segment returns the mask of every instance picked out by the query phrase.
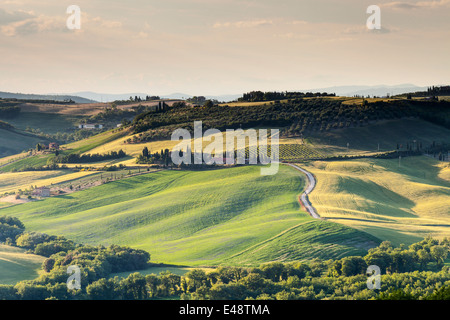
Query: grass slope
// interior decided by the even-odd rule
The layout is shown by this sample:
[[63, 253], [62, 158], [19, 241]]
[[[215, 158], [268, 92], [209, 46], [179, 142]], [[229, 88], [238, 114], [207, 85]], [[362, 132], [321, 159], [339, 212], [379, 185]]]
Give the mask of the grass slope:
[[[308, 139], [319, 152], [327, 154], [353, 155], [358, 154], [373, 153], [378, 151], [378, 144], [381, 151], [391, 151], [397, 149], [397, 143], [401, 144], [405, 147], [407, 142], [412, 143], [413, 140], [421, 141], [424, 147], [430, 145], [433, 141], [450, 143], [450, 130], [423, 120], [415, 119], [403, 119], [401, 120], [395, 120], [383, 121], [367, 126], [333, 130], [329, 132], [314, 133]], [[347, 150], [347, 143], [349, 143], [349, 150]]]
[[[328, 237], [328, 231], [320, 236], [321, 232], [307, 229], [310, 237], [317, 233], [318, 238], [305, 237], [298, 232], [287, 232], [303, 224], [313, 225], [321, 221], [314, 221], [305, 213], [300, 211], [297, 197], [304, 186], [304, 179], [301, 173], [289, 167], [282, 166], [278, 174], [273, 176], [260, 176], [260, 167], [240, 167], [198, 172], [180, 171], [164, 171], [133, 177], [72, 194], [1, 209], [0, 214], [16, 216], [22, 220], [28, 229], [53, 234], [63, 235], [78, 242], [97, 244], [120, 244], [148, 250], [154, 261], [187, 265], [246, 264], [258, 264], [264, 260], [289, 260], [299, 257], [312, 258], [318, 255], [325, 256], [352, 254], [356, 246], [348, 245], [348, 233], [338, 237]], [[278, 248], [275, 244], [283, 233], [283, 237], [292, 244], [292, 255], [287, 257], [284, 252], [277, 252]], [[269, 253], [253, 258], [253, 252], [241, 253], [249, 248], [274, 243]], [[315, 244], [315, 239], [323, 245], [320, 251], [303, 254], [304, 249]], [[359, 232], [363, 243], [373, 239]], [[338, 225], [330, 224], [329, 228], [343, 228]], [[302, 246], [294, 246], [302, 241]]]
[[26, 156], [16, 161], [14, 161], [1, 167], [0, 168], [0, 172], [11, 172], [24, 170], [24, 168], [39, 167], [41, 167], [47, 165], [48, 158], [49, 159], [52, 155], [50, 154], [40, 154], [42, 155]]
[[31, 280], [37, 277], [42, 264], [45, 259], [45, 257], [25, 253], [25, 250], [0, 244], [0, 284], [6, 284], [11, 285], [23, 280]]
[[31, 186], [36, 187], [50, 186], [52, 185], [75, 180], [91, 175], [96, 174], [95, 172], [83, 171], [77, 172], [73, 172], [62, 170], [50, 170], [48, 171], [37, 171], [5, 173], [0, 173], [0, 194], [7, 192], [15, 192], [19, 190], [31, 189]]
[[78, 154], [84, 153], [90, 151], [90, 153], [97, 153], [92, 151], [94, 149], [98, 147], [120, 138], [127, 134], [127, 130], [110, 130], [105, 132], [104, 132], [91, 137], [62, 146], [62, 149], [69, 150], [73, 153], [80, 153]]
[[52, 134], [59, 132], [66, 132], [70, 130], [75, 128], [81, 121], [85, 117], [79, 116], [66, 115], [60, 114], [56, 114], [37, 112], [22, 112], [19, 116], [12, 119], [6, 120], [15, 127], [19, 129], [24, 130], [28, 128], [38, 129], [42, 132]]
[[430, 235], [438, 238], [450, 237], [450, 184], [448, 164], [423, 156], [402, 159], [399, 167], [399, 160], [389, 160], [371, 159], [327, 162], [317, 161], [305, 167], [317, 177], [317, 186], [310, 196], [311, 201], [321, 216], [331, 221], [358, 228], [384, 240], [389, 240], [396, 244], [405, 243], [411, 243]]
[[22, 151], [27, 150], [36, 146], [36, 144], [44, 140], [40, 138], [29, 134], [21, 134], [13, 130], [12, 131], [0, 128], [0, 157], [4, 157], [22, 152]]
[[[91, 152], [91, 150], [120, 138], [128, 133], [124, 130], [110, 130], [82, 140], [61, 146], [62, 154], [75, 153], [79, 154], [87, 152]], [[0, 159], [0, 171], [4, 172], [19, 171], [29, 167], [38, 167], [47, 165], [47, 160], [55, 155], [51, 154], [39, 154], [33, 156], [23, 157], [18, 160], [11, 160], [10, 162], [6, 160], [8, 158]]]
[[[297, 137], [279, 139], [281, 159], [288, 161], [300, 161], [304, 158], [311, 158], [305, 153], [311, 153], [313, 157], [339, 155], [366, 155], [395, 150], [398, 143], [406, 147], [406, 143], [410, 143], [414, 140], [421, 141], [424, 147], [430, 145], [433, 141], [440, 142], [450, 142], [450, 130], [419, 119], [403, 119], [399, 120], [382, 121], [363, 127], [347, 128], [334, 130], [327, 132], [321, 132], [313, 133], [304, 140]], [[145, 146], [152, 152], [158, 152], [162, 149], [171, 149], [179, 143], [178, 141], [164, 140], [144, 143], [128, 144], [123, 142], [134, 135], [129, 135], [115, 139], [91, 149], [89, 153], [102, 153], [123, 150], [132, 157], [118, 161], [95, 164], [95, 166], [102, 166], [109, 163], [121, 163], [125, 165], [135, 165], [135, 157], [141, 154]], [[203, 140], [204, 148], [212, 142]], [[294, 150], [303, 148], [308, 150]], [[349, 149], [346, 148], [349, 142]]]

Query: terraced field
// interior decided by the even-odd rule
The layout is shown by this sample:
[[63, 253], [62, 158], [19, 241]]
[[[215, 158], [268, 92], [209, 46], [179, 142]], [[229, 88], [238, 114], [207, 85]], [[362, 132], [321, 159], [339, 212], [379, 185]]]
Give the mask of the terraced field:
[[[305, 144], [299, 144], [292, 143], [288, 144], [279, 144], [279, 161], [291, 162], [322, 158], [324, 156], [318, 152], [310, 146]], [[260, 151], [260, 147], [252, 148], [247, 147], [245, 150], [245, 157], [248, 158], [253, 157], [257, 158]], [[272, 154], [272, 149], [270, 144], [268, 144], [267, 149], [267, 155], [270, 157]]]

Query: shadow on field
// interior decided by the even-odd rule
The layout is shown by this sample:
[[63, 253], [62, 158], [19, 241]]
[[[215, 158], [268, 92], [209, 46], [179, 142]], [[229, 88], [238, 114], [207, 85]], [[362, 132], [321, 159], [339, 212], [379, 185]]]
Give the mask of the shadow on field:
[[365, 211], [378, 215], [384, 215], [394, 217], [405, 217], [414, 218], [417, 216], [407, 211], [408, 209], [412, 211], [412, 209], [416, 204], [409, 199], [383, 186], [371, 181], [364, 181], [360, 179], [348, 177], [344, 177], [339, 191], [344, 191], [365, 200], [368, 207]]

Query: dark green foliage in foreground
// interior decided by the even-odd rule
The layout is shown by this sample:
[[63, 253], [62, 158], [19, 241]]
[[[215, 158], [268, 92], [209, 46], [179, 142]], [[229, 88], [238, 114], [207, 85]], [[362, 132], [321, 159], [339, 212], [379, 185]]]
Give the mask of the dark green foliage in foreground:
[[[18, 235], [13, 244], [28, 249], [32, 252], [48, 256], [42, 267], [45, 273], [33, 281], [22, 281], [14, 285], [0, 285], [0, 300], [38, 300], [49, 299], [76, 300], [83, 299], [106, 300], [183, 299], [241, 300], [248, 299], [279, 300], [352, 299], [409, 300], [450, 300], [450, 274], [448, 266], [443, 266], [450, 248], [450, 239], [439, 240], [428, 238], [408, 246], [393, 247], [387, 240], [371, 250], [364, 256], [345, 257], [341, 259], [324, 261], [317, 259], [307, 262], [298, 261], [289, 263], [273, 262], [264, 264], [258, 267], [220, 267], [208, 273], [200, 269], [194, 269], [182, 276], [167, 272], [145, 275], [138, 273], [131, 273], [127, 278], [110, 277], [114, 273], [147, 269], [150, 256], [147, 252], [119, 246], [89, 246], [76, 244], [62, 237], [57, 237], [39, 233], [27, 232]], [[381, 270], [381, 289], [370, 290], [367, 286], [368, 281], [367, 268], [371, 265], [378, 265]], [[67, 268], [74, 265], [79, 266], [81, 273], [81, 289], [69, 290], [66, 284], [69, 276]], [[24, 227], [17, 219], [1, 216], [0, 221], [19, 227]]]
[[[0, 238], [8, 244], [26, 249], [31, 253], [48, 257], [42, 264], [42, 268], [45, 273], [33, 281], [21, 281], [14, 286], [0, 285], [0, 300], [9, 300], [20, 299], [24, 300], [61, 299], [84, 299], [89, 298], [86, 294], [85, 288], [90, 284], [101, 279], [107, 278], [113, 272], [128, 272], [147, 268], [151, 255], [145, 251], [133, 249], [128, 247], [112, 245], [108, 247], [102, 246], [92, 246], [77, 244], [61, 236], [51, 236], [43, 233], [33, 232], [24, 232], [24, 225], [16, 218], [1, 216], [0, 221]], [[79, 266], [81, 273], [81, 290], [68, 290], [66, 283], [69, 276], [67, 270], [69, 266]], [[132, 284], [128, 284], [124, 287], [129, 291], [134, 291]]]
[[17, 236], [23, 232], [25, 228], [21, 221], [19, 219], [7, 216], [0, 216], [0, 242], [6, 242], [10, 243]]

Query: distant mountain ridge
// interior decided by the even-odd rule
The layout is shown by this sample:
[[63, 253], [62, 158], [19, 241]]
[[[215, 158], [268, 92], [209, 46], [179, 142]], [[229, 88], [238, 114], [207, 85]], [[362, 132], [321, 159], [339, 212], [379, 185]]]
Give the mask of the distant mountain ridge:
[[69, 95], [47, 94], [49, 95], [33, 94], [14, 93], [8, 92], [0, 92], [0, 98], [9, 99], [32, 100], [43, 100], [66, 101], [71, 100], [77, 103], [94, 103], [97, 101], [92, 100], [82, 97], [74, 95]]
[[[185, 99], [192, 98], [194, 95], [179, 92], [165, 95], [144, 93], [141, 92], [112, 94], [106, 93], [100, 93], [87, 91], [82, 92], [66, 93], [53, 93], [45, 95], [37, 94], [28, 94], [4, 92], [0, 92], [0, 98], [32, 99], [51, 100], [62, 101], [71, 99], [77, 103], [112, 102], [118, 100], [127, 100], [131, 97], [137, 96], [143, 98], [147, 96], [158, 96], [164, 99]], [[364, 86], [358, 85], [334, 86], [321, 88], [316, 88], [305, 90], [289, 90], [287, 91], [310, 92], [321, 92], [334, 93], [339, 96], [347, 96], [351, 97], [356, 95], [361, 96], [378, 96], [383, 97], [389, 95], [397, 95], [411, 92], [426, 91], [428, 87], [418, 86], [411, 84], [401, 84], [399, 85], [375, 85], [371, 86], [367, 85]], [[231, 102], [241, 97], [246, 90], [239, 94], [205, 95], [206, 99], [213, 99], [222, 102]]]
[[[358, 86], [354, 85], [319, 88], [304, 90], [289, 90], [287, 91], [310, 92], [319, 92], [336, 93], [336, 95], [345, 96], [353, 96], [357, 95], [362, 96], [377, 96], [396, 95], [410, 92], [425, 91], [429, 87], [422, 87], [411, 84], [401, 84], [399, 85], [391, 86], [387, 85], [365, 86]], [[148, 95], [154, 95], [159, 96], [163, 99], [186, 99], [191, 98], [195, 95], [180, 92], [164, 95], [157, 94], [139, 93], [111, 94], [104, 94], [92, 92], [76, 92], [70, 94], [102, 102], [111, 102], [117, 100], [127, 100], [131, 97], [137, 96], [142, 98]], [[204, 95], [206, 99], [212, 99], [225, 102], [230, 102], [242, 97], [244, 92], [238, 94]]]
[[[127, 100], [131, 97], [137, 96], [143, 98], [147, 96], [158, 96], [162, 99], [186, 99], [191, 98], [194, 96], [186, 93], [174, 93], [166, 95], [155, 94], [143, 93], [133, 93], [115, 94], [111, 94], [91, 92], [76, 92], [70, 94], [101, 102], [110, 102], [118, 100]], [[242, 94], [230, 94], [228, 95], [220, 95], [216, 96], [208, 95], [203, 95], [208, 99], [214, 99], [219, 101], [223, 101], [227, 102], [232, 101], [242, 96]]]

